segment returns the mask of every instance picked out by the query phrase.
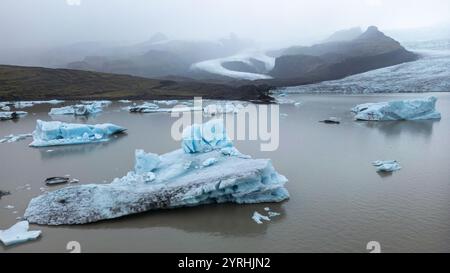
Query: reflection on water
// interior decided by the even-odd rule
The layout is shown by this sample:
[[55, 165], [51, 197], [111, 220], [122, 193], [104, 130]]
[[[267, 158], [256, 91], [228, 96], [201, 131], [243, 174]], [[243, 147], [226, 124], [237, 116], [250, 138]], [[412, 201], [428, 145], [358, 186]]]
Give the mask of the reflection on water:
[[53, 159], [63, 157], [67, 157], [73, 155], [83, 155], [89, 153], [98, 152], [98, 150], [106, 148], [112, 146], [118, 142], [127, 135], [126, 131], [116, 135], [111, 136], [109, 141], [85, 144], [71, 145], [56, 146], [46, 147], [39, 147], [33, 148], [39, 150], [40, 155], [42, 159]]
[[188, 208], [184, 208], [155, 211], [132, 215], [106, 221], [75, 227], [82, 230], [100, 229], [142, 229], [167, 227], [176, 229], [191, 233], [205, 233], [220, 236], [249, 236], [263, 234], [270, 228], [270, 223], [276, 224], [282, 222], [285, 218], [285, 211], [282, 204], [272, 204], [268, 205], [272, 211], [281, 213], [281, 215], [271, 219], [271, 222], [264, 222], [267, 224], [256, 224], [251, 218], [255, 210], [259, 210], [260, 214], [268, 214], [264, 210], [253, 206], [245, 206], [234, 204], [214, 204]]
[[388, 137], [397, 137], [402, 134], [412, 134], [418, 136], [422, 136], [428, 139], [432, 135], [433, 129], [433, 125], [440, 121], [432, 120], [418, 120], [416, 121], [386, 121], [382, 122], [366, 121], [358, 121], [358, 123], [364, 124], [366, 127], [376, 129], [380, 131], [384, 135]]

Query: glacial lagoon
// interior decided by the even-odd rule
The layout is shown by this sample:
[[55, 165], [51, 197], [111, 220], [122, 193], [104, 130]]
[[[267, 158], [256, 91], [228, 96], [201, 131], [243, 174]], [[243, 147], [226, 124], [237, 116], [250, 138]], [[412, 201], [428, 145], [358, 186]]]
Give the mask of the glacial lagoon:
[[[292, 198], [282, 203], [249, 205], [221, 204], [169, 210], [153, 211], [88, 225], [51, 227], [31, 225], [31, 230], [42, 230], [42, 236], [36, 241], [11, 247], [0, 246], [0, 252], [68, 252], [66, 246], [71, 241], [79, 242], [83, 252], [113, 251], [147, 252], [367, 252], [366, 246], [369, 241], [379, 241], [383, 252], [450, 252], [450, 168], [450, 122], [450, 94], [446, 93], [418, 94], [329, 95], [292, 94], [289, 98], [301, 104], [280, 104], [280, 145], [276, 151], [262, 153], [259, 141], [235, 141], [235, 146], [243, 153], [256, 158], [270, 158], [277, 171], [288, 178], [287, 188]], [[0, 122], [0, 138], [12, 134], [32, 133], [38, 119], [91, 124], [113, 123], [127, 128], [127, 133], [113, 138], [108, 142], [80, 145], [35, 148], [27, 147], [33, 139], [29, 138], [15, 142], [0, 144], [0, 189], [12, 193], [0, 199], [0, 227], [7, 228], [17, 222], [16, 218], [22, 216], [31, 198], [41, 194], [47, 177], [68, 175], [82, 184], [111, 182], [114, 178], [123, 176], [134, 167], [134, 152], [137, 148], [160, 155], [180, 148], [180, 142], [172, 139], [170, 135], [171, 127], [176, 119], [167, 113], [130, 113], [122, 109], [126, 104], [115, 102], [98, 115], [86, 117], [60, 116], [49, 116], [48, 112], [54, 105], [40, 104], [22, 109], [29, 114], [17, 120]], [[349, 109], [361, 103], [426, 97], [432, 95], [438, 97], [437, 108], [443, 118], [439, 121], [355, 122]], [[378, 174], [371, 163], [376, 160], [394, 159], [400, 162], [402, 169], [389, 175]], [[251, 218], [255, 211], [264, 214], [266, 206], [280, 215], [258, 225]], [[317, 122], [331, 117], [340, 118], [340, 124], [326, 124]], [[51, 190], [68, 186], [52, 186]]]

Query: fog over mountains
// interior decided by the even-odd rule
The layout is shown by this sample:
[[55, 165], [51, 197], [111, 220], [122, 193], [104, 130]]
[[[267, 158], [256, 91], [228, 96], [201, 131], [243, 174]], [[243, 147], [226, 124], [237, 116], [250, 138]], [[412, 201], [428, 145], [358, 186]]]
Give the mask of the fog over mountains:
[[[87, 86], [81, 87], [72, 79], [80, 79], [86, 76], [99, 78], [100, 74], [86, 74], [75, 72], [80, 71], [107, 73], [115, 84], [107, 88], [109, 92], [118, 92], [131, 81], [146, 82], [146, 86], [157, 86], [162, 81], [164, 88], [176, 86], [181, 82], [189, 83], [188, 88], [184, 84], [176, 90], [187, 90], [195, 85], [195, 90], [207, 90], [202, 84], [219, 84], [221, 90], [228, 89], [224, 85], [236, 88], [251, 86], [248, 90], [264, 91], [274, 87], [296, 86], [340, 79], [353, 75], [417, 60], [423, 55], [410, 46], [420, 41], [421, 45], [440, 50], [450, 41], [450, 24], [448, 14], [450, 2], [445, 0], [402, 0], [394, 1], [378, 0], [308, 1], [268, 0], [228, 1], [185, 0], [149, 1], [137, 0], [131, 5], [125, 5], [123, 1], [83, 0], [75, 1], [57, 0], [39, 0], [39, 8], [32, 8], [36, 3], [29, 0], [18, 1], [6, 0], [0, 3], [0, 34], [2, 38], [0, 45], [0, 65], [28, 66], [71, 70], [69, 78], [58, 80], [60, 85], [69, 84], [68, 90], [81, 90]], [[16, 84], [16, 71], [32, 76], [33, 70], [3, 66], [2, 70], [5, 74], [0, 76], [8, 84], [14, 83], [13, 90], [5, 84], [1, 87], [9, 94], [21, 86]], [[63, 71], [37, 70], [38, 75], [48, 75], [48, 79], [56, 79], [56, 75], [64, 75]], [[40, 78], [39, 83], [41, 88], [50, 87]], [[125, 75], [133, 78], [116, 78], [110, 75]], [[156, 80], [149, 84], [145, 79]], [[141, 94], [142, 90], [137, 88], [136, 92]], [[56, 90], [53, 84], [50, 90]]]

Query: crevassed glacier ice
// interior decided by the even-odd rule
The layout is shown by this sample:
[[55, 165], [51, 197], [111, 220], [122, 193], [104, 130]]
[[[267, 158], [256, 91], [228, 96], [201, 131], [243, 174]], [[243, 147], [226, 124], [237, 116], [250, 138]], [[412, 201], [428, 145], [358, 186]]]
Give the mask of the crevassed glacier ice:
[[356, 120], [376, 121], [410, 120], [441, 119], [440, 113], [436, 111], [435, 107], [437, 98], [432, 96], [432, 97], [420, 99], [404, 100], [386, 102], [374, 103], [367, 103], [355, 106], [351, 111], [356, 114], [355, 117]]
[[326, 81], [318, 83], [306, 85], [281, 88], [277, 91], [291, 93], [342, 93], [349, 94], [372, 93], [387, 93], [410, 92], [446, 92], [450, 91], [450, 54], [448, 48], [445, 50], [413, 50], [422, 57], [417, 61], [404, 63], [359, 74], [350, 76], [340, 80]]
[[61, 145], [80, 144], [97, 142], [108, 141], [110, 136], [125, 131], [126, 129], [116, 125], [108, 123], [92, 125], [84, 124], [80, 124], [66, 123], [58, 121], [47, 121], [37, 120], [36, 130], [33, 133], [33, 141], [29, 146], [36, 147], [54, 146]]
[[26, 221], [22, 221], [17, 223], [8, 229], [6, 230], [0, 230], [0, 241], [6, 246], [27, 242], [28, 241], [37, 239], [41, 234], [41, 231], [28, 231], [29, 227], [29, 223]]
[[[276, 172], [269, 159], [252, 159], [248, 157], [235, 156], [223, 154], [219, 146], [214, 146], [210, 149], [195, 151], [180, 149], [158, 156], [151, 154], [147, 156], [141, 151], [136, 151], [136, 169], [121, 178], [117, 178], [109, 184], [93, 184], [68, 187], [44, 194], [31, 200], [24, 216], [31, 223], [51, 225], [74, 224], [83, 224], [156, 209], [163, 209], [214, 203], [236, 202], [240, 204], [270, 202], [280, 202], [288, 198], [289, 194], [283, 185], [288, 181], [285, 177]], [[216, 158], [216, 163], [205, 168], [201, 165], [211, 158]], [[218, 137], [212, 139], [219, 139], [223, 136], [220, 132]]]

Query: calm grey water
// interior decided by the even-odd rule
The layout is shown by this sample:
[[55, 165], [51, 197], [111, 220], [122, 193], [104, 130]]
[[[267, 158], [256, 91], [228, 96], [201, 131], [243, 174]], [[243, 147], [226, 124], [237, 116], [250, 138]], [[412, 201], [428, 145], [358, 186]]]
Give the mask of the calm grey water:
[[[244, 205], [224, 204], [163, 211], [155, 211], [110, 221], [82, 226], [50, 227], [32, 225], [32, 229], [40, 229], [44, 232], [39, 240], [10, 248], [0, 247], [0, 252], [67, 252], [66, 245], [68, 241], [79, 241], [84, 252], [275, 252], [367, 252], [366, 245], [369, 241], [379, 241], [383, 252], [450, 252], [450, 93], [435, 94], [439, 98], [437, 108], [443, 114], [440, 121], [421, 121], [370, 123], [353, 121], [348, 109], [359, 103], [428, 96], [428, 94], [348, 95], [294, 95], [290, 97], [303, 102], [302, 106], [282, 105], [280, 112], [288, 115], [280, 119], [280, 148], [273, 152], [261, 152], [257, 141], [241, 141], [235, 144], [241, 151], [257, 158], [271, 158], [276, 169], [290, 179], [287, 187], [291, 195], [290, 200], [280, 204], [270, 204], [271, 209], [283, 215], [259, 226], [250, 218], [254, 210], [262, 211], [268, 204]], [[127, 127], [129, 133], [108, 143], [37, 149], [29, 148], [30, 139], [14, 143], [0, 144], [0, 189], [11, 191], [12, 195], [0, 199], [0, 228], [6, 228], [14, 224], [23, 213], [30, 199], [39, 194], [45, 177], [69, 174], [83, 183], [102, 183], [124, 175], [133, 168], [135, 148], [162, 154], [178, 148], [180, 144], [170, 138], [170, 127], [175, 119], [168, 114], [131, 114], [120, 110], [121, 104], [115, 103], [99, 116], [85, 120], [65, 117], [63, 121], [72, 121], [94, 123], [111, 122]], [[0, 136], [30, 132], [34, 129], [36, 119], [51, 120], [47, 115], [50, 105], [38, 105], [24, 109], [31, 114], [16, 122], [0, 122]], [[379, 176], [370, 162], [379, 159], [397, 159], [404, 169], [389, 176]], [[316, 121], [335, 115], [343, 120], [341, 125], [326, 125]], [[6, 205], [13, 205], [15, 209], [5, 209]], [[28, 183], [32, 189], [21, 188]]]

